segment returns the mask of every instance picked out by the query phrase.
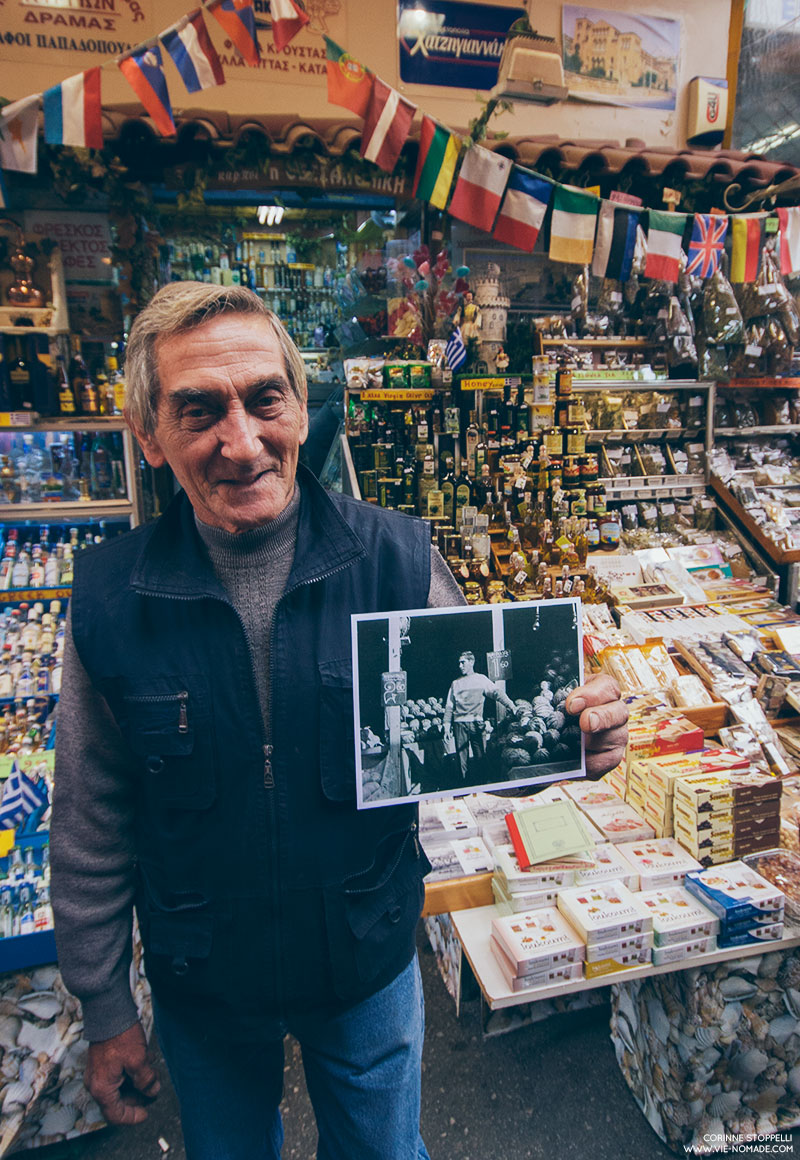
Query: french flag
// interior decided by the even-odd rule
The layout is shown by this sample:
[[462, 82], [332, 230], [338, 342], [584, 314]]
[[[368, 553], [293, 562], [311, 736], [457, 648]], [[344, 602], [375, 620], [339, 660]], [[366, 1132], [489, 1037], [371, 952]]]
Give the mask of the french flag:
[[43, 96], [45, 141], [50, 144], [99, 149], [103, 147], [100, 67], [96, 66], [75, 75], [45, 91]]
[[119, 67], [155, 124], [158, 131], [162, 136], [169, 136], [176, 133], [166, 79], [163, 72], [161, 53], [157, 44], [135, 50], [119, 62]]
[[209, 37], [200, 9], [196, 9], [171, 28], [160, 34], [160, 40], [173, 60], [190, 94], [224, 83], [224, 75], [219, 57]]
[[253, 0], [212, 0], [205, 8], [214, 16], [243, 58], [248, 66], [258, 66], [261, 58], [256, 32]]
[[309, 21], [309, 15], [293, 0], [270, 0], [270, 14], [272, 25], [273, 38], [276, 49], [280, 51], [289, 44], [294, 37]]

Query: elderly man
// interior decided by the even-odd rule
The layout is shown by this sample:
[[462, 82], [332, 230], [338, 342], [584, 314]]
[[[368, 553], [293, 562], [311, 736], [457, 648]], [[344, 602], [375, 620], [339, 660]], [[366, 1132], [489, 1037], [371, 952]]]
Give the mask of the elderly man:
[[[291, 1031], [300, 1043], [324, 1160], [411, 1160], [428, 1157], [418, 1131], [423, 1008], [414, 940], [427, 862], [419, 847], [414, 805], [356, 810], [349, 614], [458, 602], [458, 593], [422, 522], [326, 493], [297, 460], [308, 430], [304, 362], [277, 318], [247, 289], [179, 282], [160, 291], [133, 324], [127, 355], [128, 419], [151, 465], [169, 464], [183, 489], [159, 521], [84, 554], [76, 573], [65, 653], [52, 840], [53, 896], [60, 963], [66, 983], [82, 1001], [89, 1048], [87, 1083], [111, 1123], [138, 1123], [159, 1087], [129, 988], [132, 912], [136, 906], [161, 1046], [179, 1097], [188, 1160], [259, 1160], [280, 1155], [283, 1037]], [[590, 767], [599, 773], [621, 757], [626, 715], [613, 684], [603, 678], [574, 691], [570, 707], [589, 734]]]

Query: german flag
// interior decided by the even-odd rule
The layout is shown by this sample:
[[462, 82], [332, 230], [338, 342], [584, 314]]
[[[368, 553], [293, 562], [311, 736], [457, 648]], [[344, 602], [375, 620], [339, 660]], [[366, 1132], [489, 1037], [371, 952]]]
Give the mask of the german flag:
[[373, 74], [364, 66], [329, 38], [325, 36], [328, 97], [329, 102], [349, 109], [360, 117], [365, 117], [370, 103], [373, 85]]
[[766, 213], [740, 214], [731, 216], [732, 242], [731, 269], [731, 282], [736, 283], [755, 282], [759, 269], [762, 249], [764, 244]]

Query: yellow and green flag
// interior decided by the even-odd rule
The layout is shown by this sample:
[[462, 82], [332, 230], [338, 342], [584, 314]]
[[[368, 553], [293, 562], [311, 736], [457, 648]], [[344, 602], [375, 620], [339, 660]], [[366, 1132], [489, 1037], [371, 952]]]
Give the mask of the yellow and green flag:
[[412, 196], [428, 201], [434, 208], [443, 209], [446, 204], [453, 178], [461, 144], [460, 139], [430, 117], [425, 115], [422, 122], [418, 159], [412, 192]]

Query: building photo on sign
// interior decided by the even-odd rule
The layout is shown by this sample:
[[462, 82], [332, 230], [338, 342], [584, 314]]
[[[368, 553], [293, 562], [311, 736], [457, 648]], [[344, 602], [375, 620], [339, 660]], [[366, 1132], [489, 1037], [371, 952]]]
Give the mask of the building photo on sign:
[[577, 720], [565, 712], [566, 697], [582, 681], [582, 635], [579, 602], [567, 599], [494, 606], [356, 615], [352, 617], [355, 734], [358, 807], [365, 808], [490, 789], [540, 784], [585, 776], [583, 739]]
[[617, 11], [565, 4], [562, 10], [563, 57], [565, 80], [571, 97], [604, 104], [672, 110], [676, 107], [677, 83], [680, 49], [680, 25], [678, 21]]

